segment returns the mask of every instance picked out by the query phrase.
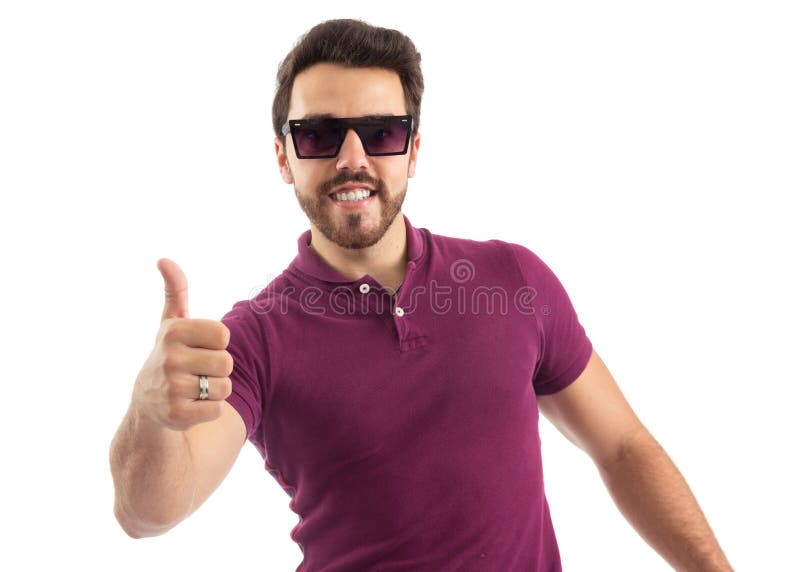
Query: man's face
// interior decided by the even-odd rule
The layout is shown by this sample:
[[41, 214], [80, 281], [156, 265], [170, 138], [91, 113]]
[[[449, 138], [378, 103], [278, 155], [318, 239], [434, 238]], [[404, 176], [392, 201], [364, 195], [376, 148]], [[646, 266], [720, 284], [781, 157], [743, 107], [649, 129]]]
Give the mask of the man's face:
[[[408, 178], [414, 175], [420, 135], [411, 140], [406, 155], [382, 156], [368, 156], [354, 130], [348, 130], [337, 157], [318, 159], [297, 159], [290, 133], [286, 138], [286, 147], [276, 136], [275, 143], [278, 162], [284, 182], [293, 183], [298, 202], [312, 224], [330, 241], [344, 248], [365, 248], [378, 242], [390, 226], [401, 209], [406, 193]], [[319, 63], [296, 75], [291, 96], [288, 118], [298, 120], [312, 114], [330, 114], [336, 117], [358, 117], [370, 115], [403, 115], [407, 114], [402, 85], [396, 72], [379, 68], [350, 68], [328, 63]], [[336, 200], [332, 195], [336, 192], [354, 191], [359, 188], [368, 188], [376, 191], [369, 199], [353, 202]]]

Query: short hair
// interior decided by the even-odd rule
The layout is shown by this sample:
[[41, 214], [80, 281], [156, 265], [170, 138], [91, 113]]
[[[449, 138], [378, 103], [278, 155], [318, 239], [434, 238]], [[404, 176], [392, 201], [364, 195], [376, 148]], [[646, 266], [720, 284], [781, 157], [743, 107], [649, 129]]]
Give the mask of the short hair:
[[295, 78], [299, 73], [315, 64], [325, 62], [356, 68], [377, 67], [395, 71], [399, 76], [403, 88], [407, 113], [413, 117], [413, 135], [417, 133], [424, 83], [420, 66], [421, 56], [411, 39], [397, 30], [373, 26], [361, 20], [349, 19], [336, 19], [319, 23], [301, 36], [293, 48], [282, 61], [278, 69], [276, 91], [271, 111], [275, 135], [286, 141], [280, 130], [287, 120], [292, 88]]

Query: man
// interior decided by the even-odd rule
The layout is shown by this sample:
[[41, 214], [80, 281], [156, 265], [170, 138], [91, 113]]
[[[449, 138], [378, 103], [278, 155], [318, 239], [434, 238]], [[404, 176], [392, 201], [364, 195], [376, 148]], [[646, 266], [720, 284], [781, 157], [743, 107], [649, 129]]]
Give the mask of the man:
[[405, 35], [352, 20], [337, 20], [315, 26], [288, 55], [279, 69], [273, 116], [277, 161], [283, 181], [291, 185], [312, 227], [298, 238], [298, 254], [284, 272], [252, 300], [239, 301], [219, 322], [188, 318], [187, 280], [178, 266], [167, 258], [159, 261], [167, 296], [155, 348], [136, 379], [130, 408], [111, 446], [111, 463], [116, 492], [115, 515], [132, 538], [162, 534], [195, 511], [221, 483], [247, 439], [259, 449], [268, 470], [290, 496], [301, 522], [290, 532], [305, 556], [297, 570], [432, 570], [561, 571], [560, 557], [544, 492], [538, 429], [538, 410], [593, 459], [619, 508], [635, 528], [671, 565], [682, 570], [731, 570], [681, 474], [634, 414], [591, 344], [560, 282], [539, 257], [522, 245], [493, 240], [482, 242], [441, 236], [413, 226], [401, 210], [409, 177], [413, 177], [420, 145], [419, 120], [423, 82], [418, 51]]

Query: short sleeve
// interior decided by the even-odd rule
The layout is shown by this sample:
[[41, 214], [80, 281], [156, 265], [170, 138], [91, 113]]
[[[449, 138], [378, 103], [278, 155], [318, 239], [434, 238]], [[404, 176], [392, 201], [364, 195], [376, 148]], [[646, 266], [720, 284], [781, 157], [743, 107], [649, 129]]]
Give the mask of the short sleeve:
[[532, 288], [535, 325], [539, 332], [539, 356], [536, 364], [532, 381], [536, 395], [556, 393], [570, 384], [580, 375], [588, 362], [593, 348], [564, 287], [553, 271], [533, 252], [524, 246], [508, 242], [515, 257], [526, 286]]
[[235, 362], [231, 375], [232, 391], [227, 400], [239, 413], [245, 424], [248, 438], [252, 441], [254, 433], [261, 423], [268, 368], [268, 354], [262, 327], [256, 314], [250, 306], [248, 300], [236, 302], [230, 311], [223, 316], [221, 320], [230, 330], [230, 340], [227, 349]]

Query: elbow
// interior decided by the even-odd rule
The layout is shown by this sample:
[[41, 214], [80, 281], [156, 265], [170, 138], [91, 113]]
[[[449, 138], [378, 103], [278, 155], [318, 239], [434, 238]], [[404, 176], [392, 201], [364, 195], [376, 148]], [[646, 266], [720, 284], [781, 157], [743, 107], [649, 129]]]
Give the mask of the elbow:
[[114, 510], [114, 515], [118, 523], [124, 532], [132, 539], [140, 539], [146, 536], [139, 528], [135, 526], [134, 522], [125, 515], [118, 506], [115, 505]]
[[122, 529], [131, 539], [138, 539], [159, 536], [167, 532], [177, 524], [177, 522], [168, 523], [146, 522], [129, 515], [117, 504], [114, 505], [114, 516]]
[[120, 520], [120, 525], [123, 530], [130, 538], [134, 539], [138, 539], [145, 538], [146, 536], [124, 522]]
[[600, 459], [595, 460], [596, 464], [603, 470], [609, 470], [617, 466], [622, 462], [633, 459], [640, 460], [644, 455], [648, 455], [654, 452], [664, 452], [660, 445], [650, 433], [643, 425], [640, 429], [631, 432], [621, 440], [612, 454]]

